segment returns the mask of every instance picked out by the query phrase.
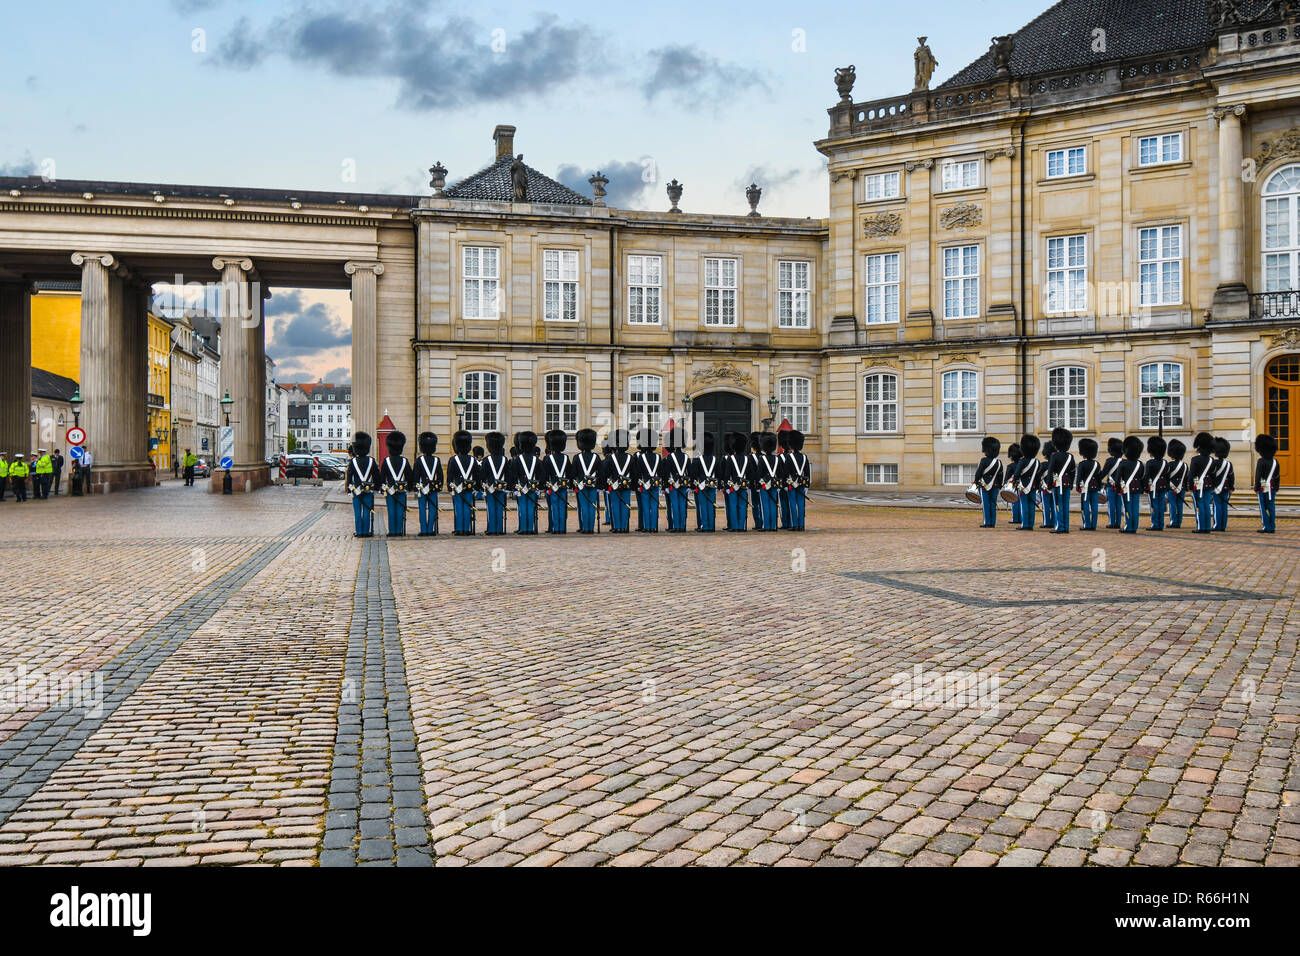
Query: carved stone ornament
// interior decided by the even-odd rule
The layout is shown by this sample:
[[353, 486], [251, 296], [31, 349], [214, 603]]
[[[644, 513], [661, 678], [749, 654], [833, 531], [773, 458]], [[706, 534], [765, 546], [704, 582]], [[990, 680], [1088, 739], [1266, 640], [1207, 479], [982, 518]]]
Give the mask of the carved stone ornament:
[[940, 212], [939, 221], [942, 228], [947, 229], [968, 229], [982, 225], [982, 208], [974, 203], [963, 203], [945, 208]]
[[920, 160], [908, 161], [903, 164], [905, 170], [909, 172], [919, 169], [924, 169], [928, 170], [933, 168], [934, 164], [934, 159], [922, 159]]
[[1221, 124], [1226, 117], [1230, 115], [1240, 118], [1246, 113], [1246, 106], [1243, 104], [1237, 104], [1226, 106], [1214, 107], [1212, 111], [1216, 122]]
[[883, 239], [896, 236], [901, 232], [902, 216], [896, 213], [883, 213], [868, 216], [863, 219], [863, 234], [866, 239]]
[[850, 168], [830, 170], [831, 182], [838, 182], [845, 179], [853, 180], [857, 175], [859, 170]]
[[851, 94], [856, 78], [855, 66], [851, 64], [847, 67], [836, 68], [834, 74], [835, 84], [840, 97], [840, 104], [852, 104]]
[[1275, 139], [1263, 142], [1255, 157], [1258, 165], [1262, 166], [1277, 158], [1300, 155], [1300, 128], [1293, 127]]
[[998, 158], [1014, 158], [1016, 151], [1014, 146], [1005, 146], [987, 150], [985, 153], [986, 160], [991, 161]]
[[1270, 339], [1272, 347], [1300, 348], [1300, 328], [1296, 327], [1292, 327], [1270, 335]]
[[711, 365], [695, 370], [692, 375], [691, 382], [693, 386], [715, 382], [729, 382], [738, 386], [750, 386], [752, 378], [749, 372], [744, 371], [729, 363], [715, 363]]

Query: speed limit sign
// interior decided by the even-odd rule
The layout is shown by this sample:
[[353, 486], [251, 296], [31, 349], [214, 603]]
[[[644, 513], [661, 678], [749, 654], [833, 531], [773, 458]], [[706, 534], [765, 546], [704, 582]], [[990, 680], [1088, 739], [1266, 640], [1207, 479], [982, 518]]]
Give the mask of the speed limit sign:
[[86, 435], [85, 430], [77, 426], [70, 427], [66, 434], [67, 443], [72, 446], [79, 446], [84, 444], [86, 440]]

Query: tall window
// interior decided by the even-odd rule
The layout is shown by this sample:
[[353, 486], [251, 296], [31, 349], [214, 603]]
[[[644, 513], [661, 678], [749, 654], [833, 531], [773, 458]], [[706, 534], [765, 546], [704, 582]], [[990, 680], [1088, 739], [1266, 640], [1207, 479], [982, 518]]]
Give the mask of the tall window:
[[978, 187], [980, 183], [980, 167], [978, 159], [944, 163], [941, 168], [942, 191], [947, 191]]
[[810, 313], [810, 278], [809, 263], [801, 261], [789, 261], [781, 260], [777, 262], [778, 270], [778, 327], [783, 328], [808, 328]]
[[464, 429], [473, 432], [484, 432], [496, 430], [499, 426], [499, 374], [491, 372], [466, 372], [462, 380], [462, 388], [466, 402], [463, 415]]
[[864, 184], [864, 200], [871, 201], [900, 197], [901, 192], [900, 186], [901, 180], [900, 173], [896, 171], [882, 173], [870, 174], [865, 177]]
[[641, 324], [656, 325], [660, 323], [660, 313], [662, 278], [662, 257], [657, 255], [629, 255], [628, 260], [628, 281], [629, 285], [628, 306], [628, 320], [630, 324]]
[[886, 253], [866, 256], [866, 322], [870, 324], [895, 323], [899, 321], [900, 292], [900, 253]]
[[570, 250], [543, 250], [544, 289], [544, 321], [577, 322], [578, 278], [578, 252]]
[[976, 245], [943, 248], [944, 292], [944, 318], [949, 319], [974, 318], [979, 315], [980, 248]]
[[705, 326], [735, 326], [737, 322], [736, 301], [737, 277], [737, 260], [730, 258], [705, 258]]
[[1183, 157], [1183, 136], [1181, 132], [1177, 132], [1143, 137], [1139, 138], [1139, 166], [1147, 166], [1181, 161]]
[[778, 387], [777, 391], [779, 403], [778, 416], [789, 422], [794, 429], [806, 433], [810, 431], [811, 387], [810, 379], [802, 377], [785, 377], [778, 380]]
[[464, 317], [468, 319], [498, 319], [499, 265], [499, 249], [495, 247], [483, 247], [467, 246], [462, 249], [463, 277], [463, 297]]
[[947, 431], [973, 431], [979, 428], [978, 373], [970, 370], [954, 370], [942, 374], [942, 430]]
[[1139, 371], [1140, 428], [1157, 428], [1161, 420], [1160, 409], [1164, 406], [1163, 423], [1166, 427], [1181, 428], [1184, 422], [1183, 409], [1183, 369], [1180, 363], [1159, 362], [1141, 365]]
[[873, 373], [864, 377], [863, 394], [864, 409], [863, 428], [866, 433], [885, 432], [896, 432], [898, 428], [898, 376], [891, 373]]
[[1087, 425], [1087, 373], [1084, 367], [1070, 366], [1048, 369], [1048, 428], [1064, 427], [1074, 430], [1086, 429]]
[[1182, 303], [1182, 225], [1143, 228], [1139, 230], [1139, 258], [1140, 304], [1144, 306], [1175, 305]]
[[1300, 289], [1300, 165], [1293, 164], [1281, 168], [1271, 175], [1263, 187], [1263, 206], [1264, 292], [1276, 292]]
[[576, 374], [566, 373], [550, 373], [544, 377], [544, 426], [546, 430], [559, 429], [568, 432], [577, 431], [578, 411], [578, 378]]
[[1087, 308], [1087, 244], [1086, 235], [1069, 235], [1047, 239], [1046, 312], [1066, 312], [1081, 311]]
[[1081, 175], [1086, 172], [1086, 147], [1072, 147], [1063, 149], [1052, 150], [1047, 153], [1047, 177], [1052, 178], [1067, 176]]
[[655, 375], [632, 375], [629, 381], [629, 427], [634, 430], [641, 427], [646, 427], [656, 430], [660, 427], [662, 415], [662, 377]]

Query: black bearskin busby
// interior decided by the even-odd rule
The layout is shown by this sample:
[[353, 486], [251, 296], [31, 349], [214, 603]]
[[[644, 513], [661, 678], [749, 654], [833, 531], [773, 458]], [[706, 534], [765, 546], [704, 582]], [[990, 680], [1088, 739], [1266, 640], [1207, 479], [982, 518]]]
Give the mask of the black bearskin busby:
[[545, 437], [546, 448], [549, 453], [561, 453], [565, 451], [567, 444], [567, 435], [563, 430], [557, 429], [553, 429], [546, 432]]
[[1073, 435], [1071, 431], [1064, 427], [1056, 427], [1052, 433], [1052, 444], [1057, 452], [1068, 452], [1073, 441]]
[[636, 441], [640, 452], [654, 451], [654, 441], [653, 432], [647, 427], [639, 428], [636, 435]]
[[675, 427], [671, 427], [662, 432], [662, 447], [671, 450], [676, 450], [682, 448], [684, 443], [679, 429]]
[[472, 436], [470, 432], [463, 430], [459, 430], [454, 433], [452, 440], [453, 449], [456, 454], [463, 455], [468, 455], [471, 450], [473, 442]]
[[1086, 460], [1092, 461], [1096, 459], [1099, 449], [1099, 445], [1096, 440], [1089, 438], [1083, 438], [1079, 440], [1078, 449], [1081, 456]]
[[779, 449], [783, 452], [787, 452], [791, 450], [790, 437], [792, 430], [787, 429], [777, 432]]
[[802, 452], [805, 442], [805, 436], [801, 431], [795, 430], [788, 431], [789, 439], [789, 446], [792, 451], [798, 452]]
[[1123, 446], [1123, 453], [1125, 458], [1134, 461], [1140, 460], [1144, 447], [1141, 438], [1134, 436], [1129, 436], [1124, 439]]
[[1013, 462], [1017, 462], [1021, 460], [1023, 456], [1019, 443], [1012, 443], [1008, 449], [1008, 453], [1009, 459]]
[[985, 456], [990, 458], [997, 457], [1000, 453], [1001, 447], [999, 439], [994, 436], [986, 436], [982, 441], [981, 445], [982, 451]]
[[353, 444], [356, 457], [364, 457], [369, 455], [372, 445], [372, 436], [364, 431], [360, 431], [354, 434]]
[[1275, 457], [1277, 450], [1277, 441], [1271, 434], [1261, 433], [1256, 438], [1254, 442], [1254, 446], [1257, 453], [1263, 458]]
[[518, 446], [521, 454], [536, 454], [538, 446], [538, 437], [534, 431], [523, 431], [518, 436]]
[[761, 433], [757, 431], [749, 433], [748, 444], [748, 451], [757, 453], [761, 450], [762, 444]]
[[1200, 432], [1196, 436], [1193, 442], [1193, 447], [1197, 452], [1205, 454], [1212, 454], [1214, 450], [1215, 442], [1214, 436], [1207, 432]]
[[1167, 449], [1167, 454], [1171, 461], [1177, 462], [1182, 461], [1186, 453], [1186, 446], [1180, 439], [1172, 439], [1168, 442]]
[[436, 452], [437, 446], [437, 436], [432, 432], [427, 431], [421, 433], [418, 437], [418, 447], [422, 455], [432, 455]]
[[760, 433], [761, 450], [765, 454], [773, 454], [777, 451], [778, 443], [777, 436], [771, 432]]
[[594, 450], [598, 437], [595, 430], [588, 428], [577, 430], [575, 437], [576, 443], [580, 451], [587, 452]]
[[495, 456], [502, 456], [505, 452], [505, 434], [496, 431], [486, 433], [485, 440], [488, 453]]
[[1107, 446], [1108, 454], [1113, 457], [1121, 457], [1123, 454], [1123, 443], [1121, 439], [1117, 437], [1112, 437], [1108, 439]]
[[392, 431], [387, 438], [387, 447], [389, 456], [394, 457], [400, 457], [405, 449], [406, 437], [401, 431]]
[[703, 454], [708, 455], [715, 455], [715, 440], [712, 433], [705, 433], [703, 437]]
[[1227, 458], [1230, 452], [1231, 447], [1229, 441], [1222, 437], [1216, 437], [1214, 441], [1214, 454], [1218, 457], [1223, 458]]
[[1146, 444], [1147, 452], [1154, 458], [1160, 458], [1165, 455], [1167, 448], [1167, 442], [1161, 437], [1157, 435], [1149, 437]]
[[610, 443], [613, 451], [622, 452], [626, 452], [629, 446], [630, 440], [629, 430], [620, 428], [616, 430], [612, 433]]
[[1023, 456], [1031, 460], [1036, 459], [1041, 447], [1041, 443], [1038, 437], [1031, 434], [1025, 434], [1022, 438], [1020, 444], [1020, 449]]
[[1048, 435], [1043, 437], [1040, 441], [1040, 447], [1042, 456], [1046, 459], [1050, 459], [1055, 452], [1055, 444], [1052, 436]]

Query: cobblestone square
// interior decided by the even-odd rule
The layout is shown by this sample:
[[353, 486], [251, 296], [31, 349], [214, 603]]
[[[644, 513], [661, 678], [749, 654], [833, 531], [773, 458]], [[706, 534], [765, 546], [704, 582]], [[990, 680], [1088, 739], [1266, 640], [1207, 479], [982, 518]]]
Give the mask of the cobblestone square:
[[148, 491], [0, 506], [0, 865], [440, 865], [1293, 866], [1300, 862], [1299, 684], [1296, 665], [1300, 539], [1293, 518], [1268, 538], [1244, 509], [1223, 535], [1075, 533], [1068, 537], [979, 529], [977, 511], [877, 507], [813, 496], [805, 534], [353, 539], [350, 510], [323, 503], [319, 488], [273, 488], [231, 499], [172, 483]]

